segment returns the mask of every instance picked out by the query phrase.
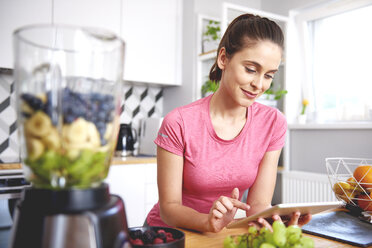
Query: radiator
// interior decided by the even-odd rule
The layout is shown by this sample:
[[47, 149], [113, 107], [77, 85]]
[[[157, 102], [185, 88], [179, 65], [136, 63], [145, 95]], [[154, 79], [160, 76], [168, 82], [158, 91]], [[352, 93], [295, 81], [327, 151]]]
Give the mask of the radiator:
[[337, 200], [332, 190], [327, 174], [312, 173], [308, 172], [294, 171], [282, 171], [282, 202], [285, 203], [317, 202], [330, 201], [335, 201]]

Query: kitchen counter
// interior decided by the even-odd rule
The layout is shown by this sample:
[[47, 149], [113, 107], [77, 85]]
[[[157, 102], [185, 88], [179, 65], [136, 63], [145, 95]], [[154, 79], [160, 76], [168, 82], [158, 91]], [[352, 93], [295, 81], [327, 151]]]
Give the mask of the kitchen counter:
[[[111, 162], [112, 165], [134, 164], [141, 164], [156, 163], [156, 157], [150, 156], [130, 156], [126, 157], [113, 157], [112, 161]], [[19, 163], [2, 163], [4, 164], [0, 164], [0, 170], [12, 170], [21, 169], [21, 164]]]
[[[186, 237], [185, 240], [185, 248], [213, 247], [219, 248], [218, 247], [222, 248], [224, 239], [229, 235], [237, 235], [247, 233], [248, 229], [246, 228], [226, 229], [226, 228], [218, 233], [202, 233], [194, 232], [189, 230], [179, 229], [184, 232]], [[325, 238], [308, 234], [303, 233], [303, 235], [312, 238], [314, 241], [316, 248], [330, 248], [328, 247], [337, 248], [349, 248], [358, 247], [351, 245], [335, 241]], [[372, 246], [367, 247], [372, 248]]]

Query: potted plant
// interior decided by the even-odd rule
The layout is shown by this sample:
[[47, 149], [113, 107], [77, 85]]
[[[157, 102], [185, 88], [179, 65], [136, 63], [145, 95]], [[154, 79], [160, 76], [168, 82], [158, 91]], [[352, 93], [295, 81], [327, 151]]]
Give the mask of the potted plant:
[[277, 89], [274, 87], [274, 83], [273, 81], [269, 89], [265, 91], [265, 93], [256, 101], [266, 105], [274, 107], [277, 107], [277, 103], [282, 97], [288, 93], [288, 91], [283, 89]]
[[215, 92], [216, 92], [219, 86], [219, 82], [216, 82], [208, 79], [202, 86], [201, 91], [202, 97], [204, 97], [214, 93]]
[[203, 32], [203, 36], [202, 41], [203, 42], [202, 47], [202, 53], [208, 52], [209, 51], [213, 51], [217, 49], [221, 34], [220, 23], [221, 22], [217, 21], [209, 20], [208, 23], [205, 28], [205, 32]]

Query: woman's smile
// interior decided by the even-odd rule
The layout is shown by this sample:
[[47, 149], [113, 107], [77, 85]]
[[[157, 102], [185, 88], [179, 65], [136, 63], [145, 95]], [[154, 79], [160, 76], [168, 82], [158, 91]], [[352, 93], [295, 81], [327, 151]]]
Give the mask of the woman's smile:
[[249, 91], [247, 91], [241, 88], [241, 89], [244, 94], [245, 95], [249, 98], [252, 99], [256, 98], [258, 94], [253, 93]]

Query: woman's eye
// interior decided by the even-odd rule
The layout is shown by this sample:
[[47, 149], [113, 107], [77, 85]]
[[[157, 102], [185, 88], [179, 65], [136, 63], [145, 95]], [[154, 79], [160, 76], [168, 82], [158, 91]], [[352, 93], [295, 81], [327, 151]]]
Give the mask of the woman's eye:
[[245, 67], [246, 71], [250, 73], [255, 73], [256, 71], [256, 70], [248, 68], [249, 67]]
[[273, 75], [265, 74], [265, 77], [268, 79], [273, 79], [275, 77]]

